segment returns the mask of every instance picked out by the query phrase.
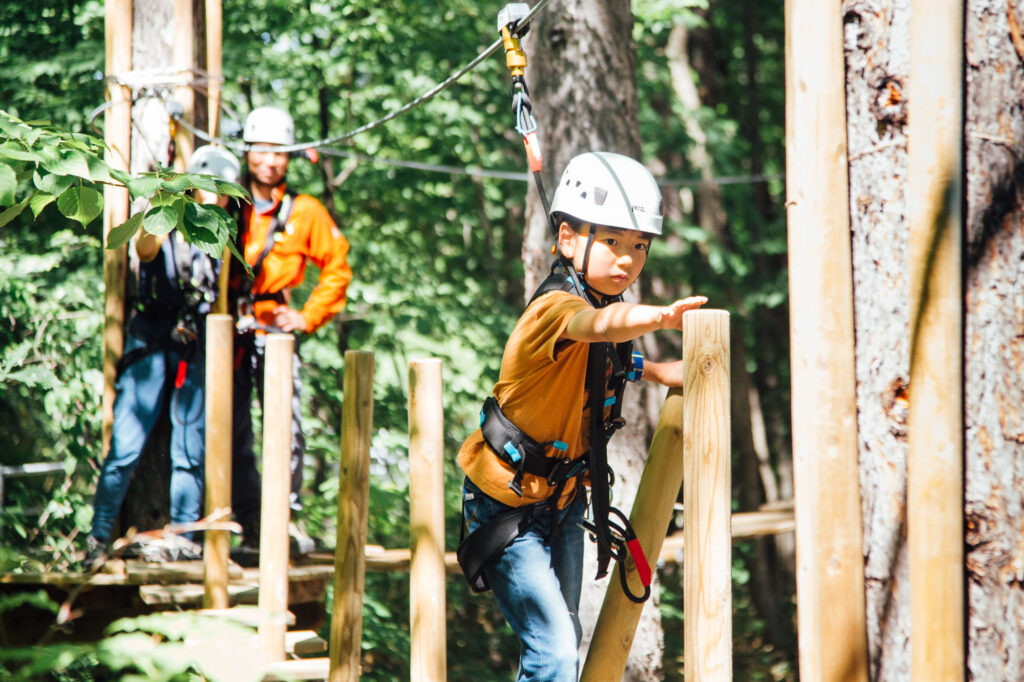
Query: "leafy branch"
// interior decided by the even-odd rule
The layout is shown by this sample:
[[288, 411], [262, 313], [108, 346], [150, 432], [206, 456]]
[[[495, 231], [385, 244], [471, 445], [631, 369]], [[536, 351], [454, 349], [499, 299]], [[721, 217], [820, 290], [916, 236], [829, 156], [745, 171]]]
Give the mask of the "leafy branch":
[[[61, 131], [45, 121], [23, 121], [0, 109], [0, 209], [0, 227], [5, 226], [29, 207], [36, 220], [47, 206], [54, 202], [61, 214], [86, 226], [103, 213], [103, 195], [95, 186], [105, 184], [127, 188], [132, 200], [145, 199], [149, 206], [111, 229], [107, 237], [107, 248], [114, 249], [126, 244], [141, 228], [154, 235], [166, 234], [177, 228], [185, 239], [212, 257], [219, 258], [227, 246], [240, 261], [241, 257], [234, 245], [236, 221], [220, 206], [197, 203], [191, 193], [197, 189], [250, 202], [249, 194], [239, 185], [208, 175], [159, 170], [134, 175], [112, 167], [103, 160], [106, 144], [93, 135]], [[19, 200], [19, 188], [27, 188]]]

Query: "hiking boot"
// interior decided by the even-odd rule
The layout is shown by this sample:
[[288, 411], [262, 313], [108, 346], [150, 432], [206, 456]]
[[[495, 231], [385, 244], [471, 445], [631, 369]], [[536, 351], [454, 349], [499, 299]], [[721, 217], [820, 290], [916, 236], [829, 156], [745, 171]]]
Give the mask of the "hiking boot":
[[83, 562], [83, 567], [85, 571], [98, 571], [103, 565], [109, 557], [109, 545], [105, 540], [101, 540], [91, 534], [87, 537], [86, 544], [86, 553]]
[[288, 527], [289, 535], [289, 544], [290, 556], [297, 557], [312, 553], [315, 549], [315, 541], [307, 535], [303, 528], [298, 525], [294, 522], [290, 522]]
[[260, 522], [258, 521], [239, 522], [242, 527], [242, 534], [240, 546], [252, 550], [258, 551], [260, 544]]

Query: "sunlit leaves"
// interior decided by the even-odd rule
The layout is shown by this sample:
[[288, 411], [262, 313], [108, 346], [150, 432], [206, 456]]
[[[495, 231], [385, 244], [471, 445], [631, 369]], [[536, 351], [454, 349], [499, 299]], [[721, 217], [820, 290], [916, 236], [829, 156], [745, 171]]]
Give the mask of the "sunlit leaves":
[[94, 189], [87, 187], [70, 187], [57, 197], [57, 207], [64, 216], [80, 222], [84, 227], [103, 212], [103, 204], [102, 195]]

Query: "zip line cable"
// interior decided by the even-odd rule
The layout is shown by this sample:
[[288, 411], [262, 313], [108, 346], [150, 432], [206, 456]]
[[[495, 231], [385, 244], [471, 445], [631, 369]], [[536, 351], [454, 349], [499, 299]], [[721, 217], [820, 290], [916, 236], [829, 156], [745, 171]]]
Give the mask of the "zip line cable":
[[[275, 151], [286, 153], [325, 146], [346, 140], [373, 129], [428, 101], [449, 87], [466, 74], [471, 71], [500, 48], [504, 42], [500, 37], [466, 65], [421, 95], [400, 108], [376, 120], [340, 135], [309, 142], [274, 147]], [[254, 146], [225, 140], [221, 138], [215, 138], [196, 128], [179, 115], [177, 122], [201, 139], [209, 143], [215, 143], [243, 152], [250, 151]], [[549, 0], [540, 0], [519, 22], [523, 26], [535, 15], [548, 4]]]
[[[471, 71], [502, 47], [504, 41], [500, 37], [464, 66], [430, 89], [401, 107], [376, 120], [339, 135], [310, 142], [274, 147], [275, 151], [288, 153], [314, 148], [330, 156], [352, 158], [361, 161], [434, 172], [529, 182], [530, 174], [522, 172], [484, 169], [479, 167], [463, 167], [433, 164], [408, 160], [371, 156], [342, 150], [329, 146], [377, 128], [435, 97]], [[129, 88], [132, 92], [132, 105], [139, 99], [154, 98], [161, 100], [170, 118], [206, 143], [217, 144], [243, 153], [258, 147], [222, 137], [213, 137], [185, 120], [181, 106], [165, 94], [172, 88], [205, 85], [212, 79], [205, 71], [194, 69], [179, 70], [157, 69], [143, 69], [119, 75], [111, 74], [105, 79], [110, 83]], [[719, 185], [767, 182], [781, 178], [780, 175], [726, 176], [707, 179], [679, 179], [657, 178], [659, 185], [666, 187], [698, 185], [706, 182]], [[519, 25], [525, 25], [551, 1], [539, 0], [535, 6], [519, 20]], [[114, 104], [111, 100], [92, 110], [87, 123], [95, 129], [94, 120]]]

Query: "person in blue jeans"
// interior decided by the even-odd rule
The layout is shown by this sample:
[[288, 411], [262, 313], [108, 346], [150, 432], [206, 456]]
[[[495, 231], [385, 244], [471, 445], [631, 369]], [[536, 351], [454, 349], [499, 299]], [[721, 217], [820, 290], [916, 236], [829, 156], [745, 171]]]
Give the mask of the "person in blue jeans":
[[[202, 512], [204, 480], [205, 427], [204, 383], [205, 377], [205, 319], [217, 295], [220, 263], [186, 242], [176, 230], [160, 236], [142, 232], [134, 242], [139, 261], [135, 303], [128, 319], [124, 352], [118, 366], [112, 438], [97, 484], [91, 532], [87, 539], [86, 564], [91, 568], [106, 557], [113, 527], [144, 446], [164, 410], [168, 410], [172, 429], [170, 448], [170, 523], [183, 524], [198, 521]], [[236, 182], [239, 176], [239, 162], [230, 152], [208, 145], [197, 149], [189, 161], [188, 172], [214, 175], [226, 181]], [[199, 558], [201, 550], [186, 533], [183, 542], [173, 543], [175, 559]], [[198, 190], [198, 202], [226, 204], [227, 198]]]
[[[631, 340], [657, 329], [681, 330], [683, 312], [701, 307], [708, 299], [698, 295], [663, 306], [634, 304], [621, 298], [643, 269], [651, 243], [662, 227], [661, 193], [653, 177], [639, 161], [609, 152], [588, 152], [572, 158], [562, 175], [549, 209], [559, 258], [514, 327], [505, 346], [498, 381], [481, 411], [480, 426], [463, 444], [457, 459], [466, 476], [463, 486], [464, 539], [458, 549], [459, 562], [474, 592], [491, 589], [504, 617], [521, 641], [517, 680], [575, 682], [579, 674], [578, 651], [582, 630], [578, 614], [582, 576], [584, 527], [598, 539], [598, 577], [606, 573], [611, 557], [620, 558], [630, 538], [627, 518], [610, 506], [610, 487], [605, 442], [624, 423], [620, 416], [623, 382], [643, 378], [668, 386], [682, 386], [682, 363], [643, 362], [632, 353]], [[649, 596], [649, 581], [642, 596], [626, 593], [637, 602]], [[620, 514], [613, 534], [609, 514]], [[591, 516], [584, 519], [589, 487]]]

